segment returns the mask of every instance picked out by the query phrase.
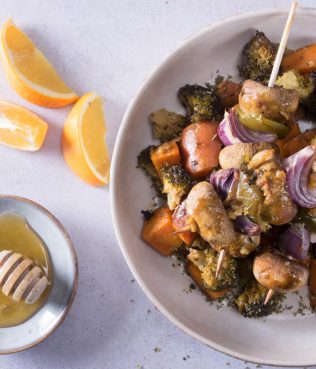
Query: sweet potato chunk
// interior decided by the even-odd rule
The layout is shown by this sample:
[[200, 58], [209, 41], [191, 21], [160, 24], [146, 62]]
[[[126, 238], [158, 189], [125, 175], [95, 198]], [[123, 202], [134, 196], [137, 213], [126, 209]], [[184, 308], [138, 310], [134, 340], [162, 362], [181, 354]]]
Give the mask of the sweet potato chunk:
[[284, 56], [281, 64], [284, 72], [293, 69], [301, 73], [308, 73], [316, 70], [316, 44], [313, 44], [306, 46], [296, 50]]
[[172, 140], [161, 145], [151, 151], [151, 159], [159, 175], [161, 175], [161, 169], [166, 166], [179, 165], [181, 162], [180, 152], [176, 141]]
[[221, 291], [213, 291], [209, 290], [204, 286], [203, 281], [201, 276], [201, 272], [198, 267], [193, 264], [192, 262], [188, 262], [187, 267], [187, 271], [188, 273], [199, 288], [212, 300], [214, 300], [222, 297], [226, 295], [229, 291], [229, 289], [225, 289]]
[[195, 179], [204, 179], [218, 164], [219, 153], [221, 149], [221, 143], [217, 135], [218, 122], [202, 121], [200, 122], [191, 124], [184, 129], [182, 133], [181, 144], [181, 149], [183, 156], [184, 167], [189, 174]]
[[290, 131], [288, 133], [284, 138], [280, 139], [278, 139], [275, 143], [278, 147], [280, 151], [281, 157], [286, 157], [287, 155], [287, 151], [284, 147], [288, 141], [301, 134], [301, 131], [299, 126], [297, 123], [293, 123], [290, 127]]
[[174, 234], [175, 230], [172, 224], [172, 212], [166, 207], [162, 207], [157, 209], [153, 215], [149, 220], [145, 220], [142, 232], [142, 237], [146, 242], [163, 256], [169, 256], [178, 249], [176, 248], [181, 247], [182, 241], [178, 235]]
[[286, 142], [283, 147], [283, 152], [285, 157], [287, 157], [299, 151], [305, 147], [311, 144], [311, 140], [316, 136], [316, 129], [313, 129], [302, 133]]

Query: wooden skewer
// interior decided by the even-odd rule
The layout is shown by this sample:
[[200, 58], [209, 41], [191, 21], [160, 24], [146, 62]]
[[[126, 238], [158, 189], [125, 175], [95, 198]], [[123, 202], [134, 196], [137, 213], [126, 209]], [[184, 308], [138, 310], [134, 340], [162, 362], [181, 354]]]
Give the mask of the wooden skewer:
[[264, 303], [264, 305], [267, 305], [269, 301], [270, 301], [273, 296], [275, 291], [271, 289], [270, 288], [266, 296]]
[[217, 279], [221, 269], [226, 253], [226, 250], [224, 249], [222, 249], [219, 254], [216, 270], [215, 277]]
[[[296, 1], [292, 1], [291, 7], [289, 13], [284, 29], [279, 46], [272, 71], [270, 77], [268, 85], [268, 87], [274, 87], [274, 86], [277, 76], [282, 60], [283, 56], [290, 32], [298, 2]], [[266, 305], [270, 301], [273, 296], [275, 291], [271, 289], [270, 288], [265, 298], [264, 305]]]
[[269, 87], [274, 87], [274, 86], [277, 76], [282, 60], [284, 52], [288, 39], [290, 31], [294, 17], [296, 8], [298, 3], [297, 1], [292, 1], [291, 7], [289, 13], [282, 36], [277, 53], [274, 63], [274, 64], [269, 81], [268, 86]]

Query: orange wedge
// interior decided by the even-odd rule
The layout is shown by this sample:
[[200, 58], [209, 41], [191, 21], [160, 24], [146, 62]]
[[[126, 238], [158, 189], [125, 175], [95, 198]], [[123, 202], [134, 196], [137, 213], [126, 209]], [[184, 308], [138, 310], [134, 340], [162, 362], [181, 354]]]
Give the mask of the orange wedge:
[[15, 91], [26, 100], [34, 104], [46, 107], [61, 107], [75, 102], [78, 98], [74, 91], [66, 85], [45, 57], [36, 47], [32, 41], [9, 19], [3, 26], [0, 33], [1, 40], [0, 44], [1, 58], [8, 80]]
[[82, 96], [76, 103], [70, 112], [65, 122], [62, 138], [62, 149], [65, 160], [71, 170], [83, 180], [92, 185], [97, 186], [101, 186], [107, 184], [109, 180], [110, 161], [107, 147], [105, 139], [106, 133], [106, 125], [104, 117], [103, 106], [101, 97], [92, 92]]
[[0, 143], [18, 149], [30, 151], [35, 151], [40, 149], [45, 139], [48, 127], [47, 123], [35, 114], [24, 108], [15, 104], [0, 100]]

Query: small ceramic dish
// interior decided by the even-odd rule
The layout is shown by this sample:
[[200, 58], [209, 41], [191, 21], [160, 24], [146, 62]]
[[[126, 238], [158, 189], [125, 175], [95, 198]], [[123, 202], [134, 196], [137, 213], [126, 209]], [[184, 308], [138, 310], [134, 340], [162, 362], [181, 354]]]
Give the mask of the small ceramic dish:
[[[169, 110], [177, 112], [184, 112], [177, 97], [178, 88], [186, 84], [213, 82], [217, 70], [223, 75], [229, 74], [238, 79], [238, 64], [242, 48], [258, 28], [265, 33], [272, 41], [279, 42], [285, 24], [289, 9], [278, 10], [274, 9], [243, 14], [223, 20], [212, 25], [186, 40], [163, 61], [142, 85], [126, 111], [118, 135], [112, 159], [111, 180], [111, 198], [113, 222], [119, 243], [126, 260], [141, 287], [154, 304], [175, 324], [191, 336], [208, 345], [227, 354], [249, 361], [266, 364], [293, 366], [304, 366], [316, 364], [316, 352], [315, 348], [316, 334], [316, 315], [311, 313], [294, 317], [293, 311], [287, 310], [278, 315], [272, 315], [263, 319], [246, 319], [228, 306], [217, 309], [205, 302], [205, 297], [197, 290], [184, 294], [191, 282], [188, 276], [182, 274], [181, 268], [174, 268], [172, 259], [162, 257], [143, 242], [140, 237], [142, 226], [141, 209], [146, 209], [154, 193], [149, 181], [140, 170], [136, 169], [136, 157], [141, 150], [151, 144], [158, 144], [153, 141], [148, 120], [149, 113], [164, 107]], [[316, 42], [315, 29], [316, 9], [298, 7], [287, 46], [292, 49]]]
[[68, 312], [72, 303], [77, 289], [78, 271], [78, 266], [76, 254], [71, 240], [60, 222], [47, 210], [43, 207], [32, 201], [24, 198], [6, 195], [0, 195], [0, 215], [4, 213], [11, 213], [19, 215], [25, 218], [30, 227], [40, 236], [47, 248], [51, 261], [53, 273], [52, 287], [48, 297], [44, 304], [33, 316], [23, 323], [16, 326], [5, 328], [0, 328], [0, 354], [14, 353], [31, 347], [42, 341], [46, 338], [61, 324]]

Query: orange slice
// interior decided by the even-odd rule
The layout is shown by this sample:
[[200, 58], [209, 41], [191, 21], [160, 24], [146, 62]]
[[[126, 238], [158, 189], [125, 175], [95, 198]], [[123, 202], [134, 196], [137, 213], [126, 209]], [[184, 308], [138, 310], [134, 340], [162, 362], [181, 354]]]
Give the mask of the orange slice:
[[1, 58], [8, 80], [15, 91], [26, 100], [34, 104], [46, 107], [61, 107], [75, 102], [78, 98], [74, 91], [66, 85], [45, 57], [36, 47], [32, 41], [9, 19], [3, 26], [0, 33], [1, 40], [0, 44]]
[[35, 151], [40, 149], [45, 139], [48, 127], [47, 123], [35, 114], [24, 108], [15, 104], [0, 100], [0, 143], [18, 149], [30, 151]]
[[109, 180], [110, 161], [107, 147], [105, 139], [106, 135], [106, 125], [104, 117], [103, 106], [101, 97], [92, 92], [82, 96], [76, 103], [70, 112], [65, 122], [62, 138], [62, 150], [66, 162], [73, 172], [83, 180], [92, 185], [99, 186], [107, 184]]

